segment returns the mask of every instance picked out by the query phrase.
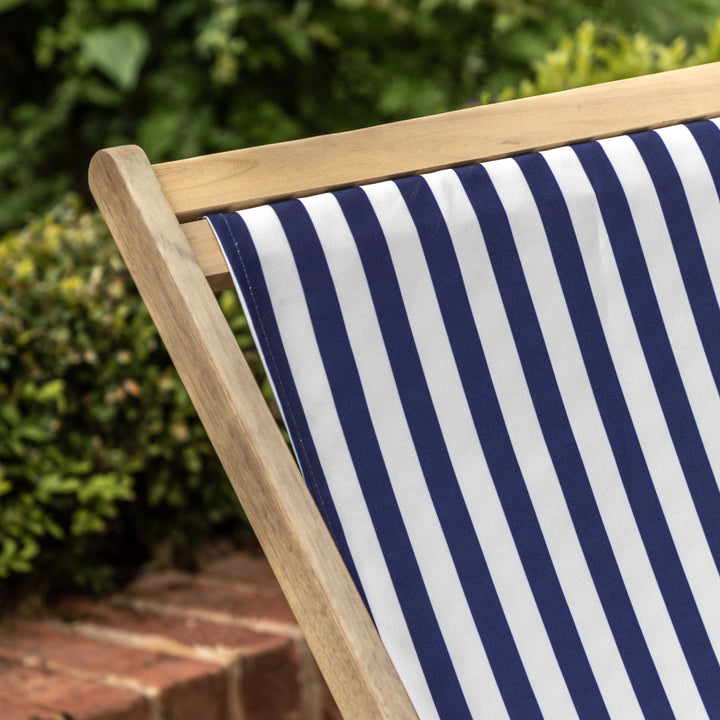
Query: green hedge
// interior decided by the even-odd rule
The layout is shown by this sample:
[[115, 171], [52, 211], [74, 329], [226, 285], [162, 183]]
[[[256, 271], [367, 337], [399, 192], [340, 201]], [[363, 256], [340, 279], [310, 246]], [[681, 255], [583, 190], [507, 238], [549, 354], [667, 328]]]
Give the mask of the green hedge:
[[[247, 524], [184, 391], [98, 214], [82, 210], [79, 198], [71, 196], [54, 209], [0, 240], [0, 599], [27, 580], [36, 592], [66, 586], [104, 589], [142, 563], [157, 557], [191, 558], [196, 543], [218, 531], [243, 534]], [[502, 93], [506, 97], [536, 93], [720, 58], [720, 21], [711, 24], [705, 41], [691, 44], [681, 40], [665, 45], [642, 34], [617, 33], [605, 25], [583, 24], [536, 64], [534, 77]], [[220, 301], [259, 378], [261, 373], [245, 324], [233, 294], [222, 294]], [[127, 68], [104, 71], [121, 73], [111, 82], [130, 85], [134, 75]], [[244, 55], [237, 46], [226, 62], [215, 56], [214, 72]], [[150, 112], [158, 126], [147, 136], [162, 142], [161, 121]], [[184, 150], [195, 148], [192, 123], [185, 138]], [[346, 1], [372, 15], [368, 3]], [[116, 5], [119, 0], [108, 0], [97, 7]], [[259, 12], [267, 3], [248, 4]], [[127, 1], [127, 6], [139, 7], [141, 0]], [[387, 11], [396, 3], [378, 4]], [[228, 13], [231, 4], [218, 2]]]
[[666, 45], [642, 33], [624, 33], [587, 21], [581, 24], [575, 32], [564, 37], [558, 47], [533, 63], [533, 77], [522, 80], [516, 87], [506, 88], [498, 98], [503, 100], [529, 96], [691, 66], [720, 60], [720, 18], [713, 17], [706, 22], [707, 27], [702, 40], [692, 44], [681, 35]]
[[529, 73], [531, 61], [556, 45], [562, 35], [586, 18], [624, 30], [642, 28], [664, 42], [679, 31], [697, 37], [715, 0], [379, 0], [64, 0], [0, 0], [0, 44], [3, 61], [0, 107], [0, 232], [20, 227], [28, 211], [40, 212], [69, 189], [85, 193], [85, 172], [93, 151], [105, 146], [135, 141], [146, 149], [153, 162], [366, 125], [451, 109], [477, 101], [481, 88], [496, 93]]
[[[60, 582], [100, 589], [111, 584], [116, 573], [159, 554], [181, 556], [216, 528], [243, 528], [240, 510], [196, 415], [98, 213], [81, 212], [77, 198], [71, 198], [0, 243], [0, 578], [30, 573], [49, 585]], [[242, 343], [249, 343], [247, 328], [231, 293], [220, 298]]]

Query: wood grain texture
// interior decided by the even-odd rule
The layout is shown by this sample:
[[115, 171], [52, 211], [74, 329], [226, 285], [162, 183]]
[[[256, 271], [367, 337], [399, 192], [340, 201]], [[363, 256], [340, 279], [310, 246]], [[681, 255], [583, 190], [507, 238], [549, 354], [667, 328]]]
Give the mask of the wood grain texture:
[[458, 111], [337, 134], [222, 153], [154, 165], [154, 169], [173, 210], [182, 222], [197, 220], [206, 213], [234, 210], [285, 198], [305, 196], [332, 189], [542, 149], [691, 120], [720, 115], [720, 62], [706, 65]]
[[366, 609], [336, 549], [209, 286], [142, 150], [128, 146], [98, 152], [91, 163], [89, 185], [224, 467], [344, 716], [350, 720], [417, 719]]
[[552, 147], [720, 115], [720, 62], [707, 65], [460, 111], [345, 133], [212, 155], [152, 166], [179, 219], [194, 218], [182, 227], [213, 290], [232, 286], [227, 266], [207, 221], [193, 219], [208, 213], [232, 210], [292, 197], [302, 197], [319, 192], [472, 162], [483, 161]]
[[232, 281], [227, 264], [209, 223], [206, 219], [182, 224], [182, 229], [195, 256], [212, 290], [218, 291], [232, 286]]

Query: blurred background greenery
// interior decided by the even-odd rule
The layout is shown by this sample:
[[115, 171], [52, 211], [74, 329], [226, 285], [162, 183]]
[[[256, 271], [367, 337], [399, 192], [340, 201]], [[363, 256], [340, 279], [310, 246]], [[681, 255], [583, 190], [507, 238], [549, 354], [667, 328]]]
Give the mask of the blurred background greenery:
[[[88, 196], [85, 172], [92, 153], [100, 147], [131, 142], [141, 144], [153, 162], [356, 127], [720, 59], [720, 0], [417, 0], [129, 0], [0, 0], [0, 194], [0, 526], [0, 602], [73, 588], [105, 591], [147, 562], [192, 565], [198, 546], [216, 535], [242, 542], [249, 537], [241, 512], [148, 317]], [[235, 299], [225, 294], [220, 299], [262, 382], [262, 375]]]

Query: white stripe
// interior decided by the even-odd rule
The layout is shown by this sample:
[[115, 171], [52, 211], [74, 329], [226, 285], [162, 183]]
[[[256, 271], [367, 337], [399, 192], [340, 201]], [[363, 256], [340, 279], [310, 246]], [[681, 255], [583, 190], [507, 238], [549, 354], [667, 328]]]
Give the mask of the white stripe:
[[[717, 477], [720, 470], [720, 400], [697, 329], [659, 200], [653, 189], [652, 180], [637, 147], [628, 136], [600, 142], [613, 165], [627, 198], [664, 323], [682, 379], [708, 457]], [[681, 505], [672, 526], [674, 540], [695, 599], [713, 647], [720, 650], [720, 578], [685, 479], [674, 500]]]
[[302, 287], [293, 262], [284, 232], [274, 211], [268, 205], [241, 212], [258, 248], [262, 250], [261, 262], [282, 340], [326, 479], [375, 623], [421, 719], [434, 720], [438, 715], [431, 698], [364, 499], [360, 489], [319, 352], [305, 302]]
[[368, 287], [365, 282], [361, 261], [350, 230], [333, 195], [320, 195], [303, 201], [320, 238], [333, 279], [367, 404], [390, 479], [435, 614], [471, 714], [479, 718], [481, 711], [491, 708], [496, 717], [506, 717], [506, 712], [470, 611], [425, 480], [405, 416]]
[[720, 244], [718, 240], [718, 218], [720, 218], [720, 203], [713, 179], [704, 157], [688, 128], [682, 124], [657, 130], [668, 150], [683, 183], [712, 283], [716, 291], [720, 286]]
[[[423, 252], [411, 217], [395, 183], [388, 184], [367, 190], [386, 237], [406, 307], [416, 308], [408, 316], [447, 448], [463, 495], [507, 620], [538, 703], [547, 718], [551, 717], [553, 711], [562, 713], [563, 718], [574, 716], [574, 709], [526, 577], [482, 450], [454, 359]], [[426, 177], [433, 188], [437, 176]]]
[[[595, 401], [539, 213], [531, 192], [517, 162], [506, 160], [486, 165], [507, 214], [564, 405], [606, 530], [620, 567], [646, 578], [653, 578]], [[588, 575], [582, 574], [583, 585], [571, 583], [566, 594], [591, 665], [611, 717], [622, 718], [642, 718], [642, 713], [588, 569]]]
[[[702, 153], [689, 129], [684, 124], [660, 129], [656, 131], [663, 141], [679, 174], [686, 196], [716, 299], [717, 301], [717, 288], [720, 288], [720, 243], [718, 243], [718, 229], [720, 225], [720, 201], [712, 176]], [[712, 396], [708, 400], [715, 409], [712, 427], [704, 429], [716, 435], [715, 441], [703, 441], [716, 478], [720, 478], [720, 425], [720, 401], [712, 376], [708, 381], [712, 384], [706, 393]], [[694, 414], [696, 402], [692, 400]]]
[[[687, 519], [675, 510], [678, 481], [685, 484], [635, 329], [604, 224], [593, 190], [574, 151], [567, 146], [543, 153], [561, 189], [569, 210], [605, 335], [642, 450], [661, 499], [666, 516], [675, 514], [679, 522], [698, 523], [694, 511]], [[703, 718], [706, 714], [663, 601], [656, 589], [656, 583], [624, 571], [624, 579], [645, 638], [673, 710], [678, 717]]]
[[[590, 387], [549, 249], [540, 217], [524, 177], [514, 161], [500, 161], [486, 166], [506, 210], [516, 244], [566, 410], [593, 489], [600, 497], [596, 498], [602, 515], [611, 539], [615, 536], [617, 545], [623, 545], [628, 514], [626, 500]], [[571, 573], [566, 574], [566, 595], [595, 676], [612, 717], [643, 717], [588, 570], [573, 582]], [[631, 527], [634, 518], [629, 514]]]

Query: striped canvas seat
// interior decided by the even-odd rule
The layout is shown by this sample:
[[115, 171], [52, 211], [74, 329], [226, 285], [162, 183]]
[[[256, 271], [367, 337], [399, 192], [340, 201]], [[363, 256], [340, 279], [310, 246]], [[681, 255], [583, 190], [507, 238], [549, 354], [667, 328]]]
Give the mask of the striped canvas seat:
[[420, 718], [612, 719], [720, 718], [720, 393], [720, 313], [715, 288], [720, 287], [720, 128], [712, 120], [410, 177], [211, 217], [277, 396], [304, 477], [378, 628]]

